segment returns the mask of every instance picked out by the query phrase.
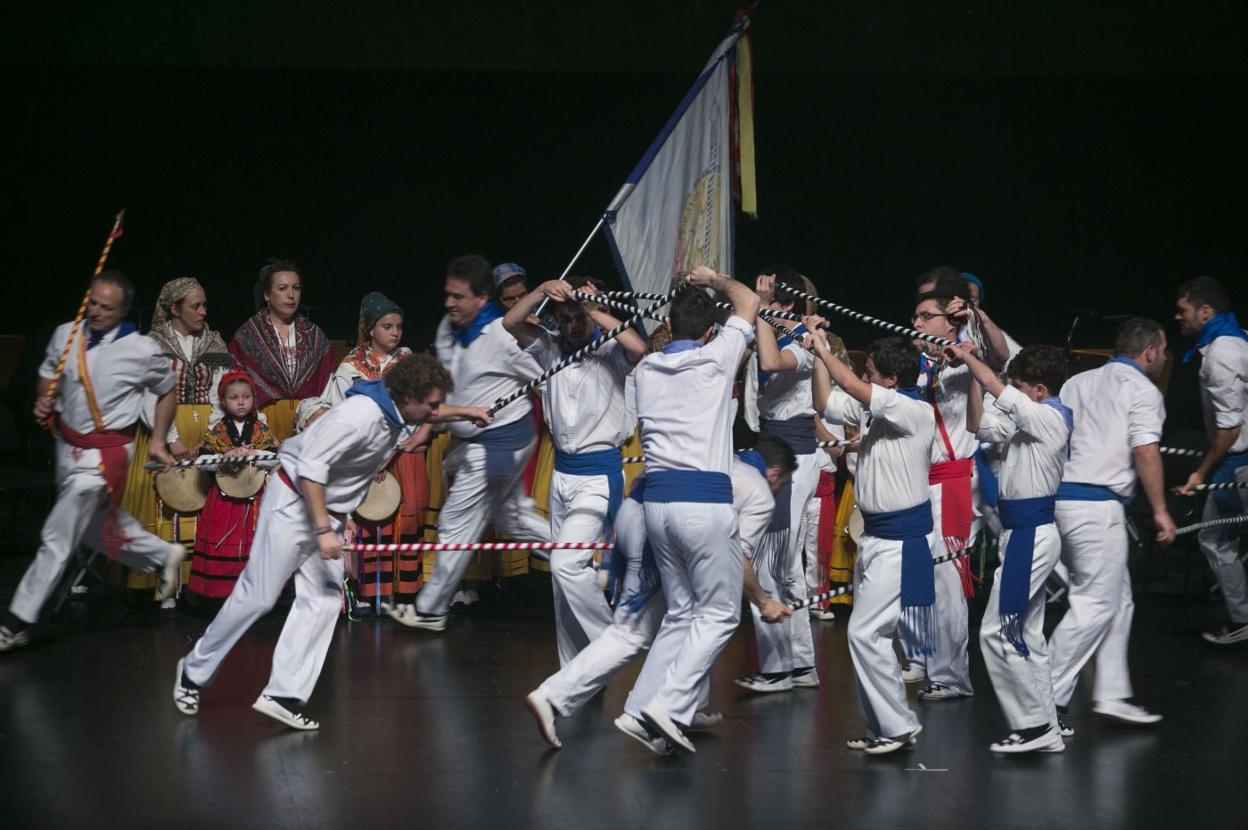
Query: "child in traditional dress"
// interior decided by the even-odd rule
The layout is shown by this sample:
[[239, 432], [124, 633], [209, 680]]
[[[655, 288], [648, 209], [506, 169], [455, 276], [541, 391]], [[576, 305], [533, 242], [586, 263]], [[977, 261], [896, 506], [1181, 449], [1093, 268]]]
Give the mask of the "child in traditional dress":
[[[218, 605], [228, 597], [247, 562], [256, 524], [260, 492], [248, 498], [236, 498], [225, 495], [214, 481], [209, 491], [197, 525], [188, 591], [193, 605]], [[225, 415], [205, 436], [199, 448], [199, 454], [245, 455], [257, 451], [277, 451], [279, 443], [256, 408], [254, 391], [250, 377], [246, 372], [235, 370], [223, 376], [218, 388], [220, 403]]]

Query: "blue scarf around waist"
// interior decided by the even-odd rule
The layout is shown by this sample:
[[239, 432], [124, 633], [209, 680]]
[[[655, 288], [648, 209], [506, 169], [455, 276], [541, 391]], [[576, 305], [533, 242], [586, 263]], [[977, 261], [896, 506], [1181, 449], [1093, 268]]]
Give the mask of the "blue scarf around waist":
[[1223, 336], [1228, 336], [1248, 340], [1248, 333], [1245, 333], [1234, 312], [1226, 311], [1214, 315], [1203, 325], [1199, 337], [1194, 346], [1185, 353], [1182, 359], [1183, 364], [1188, 363], [1198, 352], [1202, 348], [1210, 344], [1217, 338]]
[[[1248, 466], [1248, 449], [1234, 453], [1228, 453], [1214, 470], [1209, 483], [1218, 484], [1237, 481], [1236, 472], [1240, 467]], [[1211, 491], [1211, 496], [1218, 510], [1220, 516], [1231, 516], [1241, 512], [1241, 491], [1233, 489]], [[1238, 528], [1230, 526], [1222, 530], [1225, 535], [1238, 535]]]
[[1124, 507], [1130, 503], [1132, 497], [1120, 495], [1107, 486], [1075, 482], [1064, 482], [1060, 484], [1055, 497], [1057, 501], [1119, 501]]
[[765, 437], [773, 437], [782, 441], [792, 449], [796, 455], [807, 455], [815, 453], [817, 439], [814, 419], [810, 414], [793, 418], [778, 420], [760, 418], [760, 434]]
[[465, 440], [469, 442], [483, 445], [486, 451], [486, 470], [488, 475], [509, 475], [515, 472], [514, 454], [524, 449], [533, 441], [535, 436], [532, 415], [526, 413], [523, 417], [504, 425], [490, 427]]
[[908, 654], [913, 657], [933, 654], [935, 640], [933, 615], [935, 599], [934, 566], [927, 538], [934, 528], [931, 501], [925, 501], [910, 508], [890, 512], [870, 513], [860, 508], [864, 522], [864, 533], [878, 538], [902, 541], [901, 598], [903, 624], [902, 628]]
[[692, 470], [656, 470], [647, 472], [647, 482], [645, 492], [646, 502], [665, 503], [679, 502], [694, 503], [733, 504], [731, 477], [723, 473]]
[[555, 471], [566, 475], [587, 476], [606, 476], [609, 488], [608, 505], [606, 517], [606, 528], [612, 526], [623, 496], [623, 481], [622, 458], [619, 450], [615, 448], [577, 453], [564, 452], [555, 448]]
[[1028, 657], [1030, 652], [1022, 636], [1030, 601], [1030, 590], [1036, 528], [1054, 522], [1055, 496], [1042, 496], [1033, 498], [1000, 500], [998, 506], [1002, 526], [1011, 531], [1004, 553], [1003, 563], [1000, 572], [999, 611], [1003, 636], [1024, 657]]

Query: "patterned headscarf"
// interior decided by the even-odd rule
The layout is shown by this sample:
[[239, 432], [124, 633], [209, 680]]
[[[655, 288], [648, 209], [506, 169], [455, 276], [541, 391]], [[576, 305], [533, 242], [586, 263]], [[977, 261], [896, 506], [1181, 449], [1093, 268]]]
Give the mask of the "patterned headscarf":
[[374, 291], [366, 294], [361, 302], [357, 344], [367, 344], [370, 331], [382, 317], [394, 313], [404, 315], [403, 309], [381, 292]]
[[196, 289], [202, 290], [202, 286], [194, 277], [181, 277], [169, 281], [162, 287], [157, 300], [152, 324], [153, 328], [160, 323], [169, 319], [168, 308], [183, 299]]

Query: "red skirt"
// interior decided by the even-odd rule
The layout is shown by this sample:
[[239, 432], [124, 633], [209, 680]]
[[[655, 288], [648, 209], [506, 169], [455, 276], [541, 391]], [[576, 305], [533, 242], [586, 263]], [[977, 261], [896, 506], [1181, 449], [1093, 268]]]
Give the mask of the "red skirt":
[[261, 492], [251, 499], [241, 500], [225, 496], [214, 483], [210, 489], [198, 520], [188, 590], [200, 596], [213, 599], [224, 599], [228, 597], [247, 562], [255, 532]]
[[[386, 524], [380, 528], [380, 538], [389, 538], [396, 542], [406, 538], [423, 539], [423, 526], [429, 501], [429, 485], [426, 467], [426, 456], [424, 450], [414, 453], [398, 452], [387, 468], [396, 478], [400, 486], [401, 502], [398, 510], [397, 537], [395, 523]], [[389, 599], [396, 588], [399, 594], [413, 594], [422, 586], [422, 554], [418, 552], [383, 553], [366, 552], [361, 554], [358, 584], [361, 597], [371, 600], [379, 595], [383, 599]], [[377, 529], [375, 525], [364, 524], [360, 528], [360, 536], [370, 540]], [[395, 566], [398, 570], [396, 586]]]

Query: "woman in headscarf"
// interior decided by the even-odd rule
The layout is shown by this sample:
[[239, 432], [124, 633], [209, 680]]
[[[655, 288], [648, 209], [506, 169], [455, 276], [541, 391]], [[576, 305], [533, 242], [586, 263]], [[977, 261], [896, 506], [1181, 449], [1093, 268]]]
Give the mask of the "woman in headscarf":
[[[168, 434], [169, 450], [178, 459], [191, 458], [204, 435], [221, 417], [217, 389], [220, 379], [233, 365], [222, 337], [206, 325], [207, 309], [206, 293], [198, 281], [190, 276], [168, 281], [160, 290], [149, 336], [159, 344], [164, 354], [169, 357], [176, 380], [177, 405], [173, 425]], [[191, 542], [195, 535], [197, 514], [177, 514], [159, 502], [154, 488], [152, 474], [143, 467], [148, 458], [149, 430], [141, 427], [136, 436], [135, 451], [130, 466], [123, 506], [148, 529], [166, 540]], [[127, 580], [130, 588], [155, 587], [151, 574], [132, 572]], [[184, 580], [189, 577], [189, 557], [183, 571]], [[145, 410], [154, 409], [154, 398], [146, 403]], [[145, 420], [150, 427], [151, 412], [145, 411]]]
[[265, 415], [270, 428], [280, 441], [293, 435], [297, 407], [300, 400], [320, 395], [335, 370], [329, 342], [321, 329], [299, 313], [302, 291], [302, 277], [298, 266], [293, 262], [275, 259], [268, 262], [260, 271], [255, 288], [256, 313], [240, 327], [228, 345], [237, 365], [253, 377], [257, 405]]
[[[403, 335], [404, 311], [380, 291], [367, 293], [361, 303], [356, 347], [346, 355], [327, 385], [321, 397], [330, 405], [337, 404], [356, 381], [380, 380], [389, 369], [411, 354], [411, 349], [399, 345]], [[406, 536], [411, 541], [419, 541], [429, 500], [429, 483], [426, 467], [426, 443], [429, 430], [419, 431], [397, 454], [387, 469], [399, 482], [402, 499], [393, 523], [379, 528], [364, 526], [360, 530], [366, 537], [378, 532], [398, 543]], [[371, 603], [379, 596], [386, 602], [392, 602], [396, 592], [410, 603], [421, 582], [421, 558], [419, 553], [362, 554], [358, 597]]]

